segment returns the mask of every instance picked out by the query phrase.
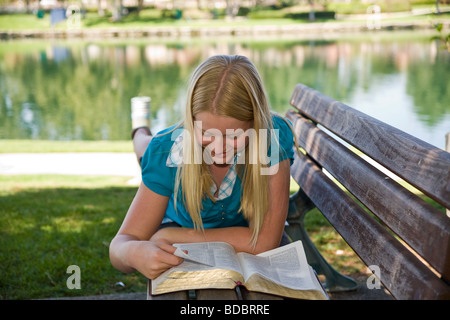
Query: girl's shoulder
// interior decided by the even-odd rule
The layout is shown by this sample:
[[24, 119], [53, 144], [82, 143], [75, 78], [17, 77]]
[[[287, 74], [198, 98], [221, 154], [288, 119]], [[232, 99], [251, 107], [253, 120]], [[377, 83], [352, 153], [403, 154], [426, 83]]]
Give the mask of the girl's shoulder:
[[292, 125], [291, 122], [286, 118], [276, 113], [272, 113], [272, 117], [273, 127], [275, 129], [285, 130], [289, 130], [290, 132], [290, 128], [289, 125], [293, 126]]
[[158, 194], [165, 196], [170, 196], [173, 192], [176, 167], [168, 166], [167, 164], [167, 160], [177, 137], [182, 133], [181, 126], [177, 125], [174, 125], [157, 133], [152, 139], [142, 159], [141, 165], [142, 169], [142, 180], [147, 187]]
[[165, 171], [167, 166], [166, 165], [167, 159], [171, 153], [172, 147], [176, 141], [177, 137], [182, 133], [182, 127], [177, 124], [158, 132], [152, 139], [146, 150], [142, 159], [141, 165], [143, 169], [143, 172], [145, 172], [147, 167], [158, 168], [162, 171]]
[[154, 150], [158, 150], [163, 152], [165, 151], [170, 152], [171, 149], [178, 136], [183, 132], [183, 128], [180, 124], [176, 124], [165, 129], [160, 131], [155, 135], [151, 141], [149, 146]]
[[288, 148], [288, 149], [292, 147], [293, 139], [294, 139], [292, 129], [292, 123], [287, 119], [279, 114], [273, 113], [272, 116], [273, 128], [277, 130], [279, 130], [279, 134], [280, 142], [284, 148]]
[[292, 130], [292, 125], [290, 121], [279, 114], [273, 113], [272, 116], [273, 128], [278, 131], [278, 145], [280, 148], [280, 153], [275, 155], [275, 158], [270, 160], [271, 164], [276, 164], [274, 163], [280, 162], [285, 159], [290, 159], [291, 166], [292, 165], [294, 158], [293, 145], [294, 147], [294, 136]]

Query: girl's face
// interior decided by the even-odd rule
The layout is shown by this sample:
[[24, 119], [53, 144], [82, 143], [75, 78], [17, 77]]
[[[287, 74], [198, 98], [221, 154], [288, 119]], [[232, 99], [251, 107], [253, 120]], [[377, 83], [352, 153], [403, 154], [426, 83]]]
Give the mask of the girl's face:
[[[209, 112], [199, 112], [194, 118], [194, 128], [196, 140], [201, 144], [204, 149], [203, 155], [205, 160], [207, 163], [211, 162], [218, 164], [231, 164], [236, 153], [242, 151], [248, 142], [248, 136], [244, 133], [253, 126], [253, 121], [242, 121], [231, 117], [219, 116]], [[212, 159], [208, 161], [205, 156], [211, 157]]]

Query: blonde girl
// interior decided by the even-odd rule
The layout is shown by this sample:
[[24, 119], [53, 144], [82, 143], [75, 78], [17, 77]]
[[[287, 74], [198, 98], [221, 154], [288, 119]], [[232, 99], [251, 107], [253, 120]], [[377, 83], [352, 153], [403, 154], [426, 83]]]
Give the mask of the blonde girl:
[[169, 268], [181, 263], [182, 259], [174, 255], [175, 248], [171, 244], [187, 242], [223, 241], [232, 245], [236, 251], [259, 253], [275, 248], [285, 240], [283, 232], [289, 203], [290, 166], [293, 160], [293, 137], [290, 125], [285, 119], [270, 112], [268, 100], [260, 77], [254, 65], [245, 56], [212, 56], [198, 66], [190, 80], [184, 121], [152, 136], [148, 127], [134, 130], [133, 140], [136, 153], [141, 160], [142, 182], [119, 231], [112, 241], [110, 247], [110, 258], [113, 265], [119, 270], [126, 272], [137, 270], [148, 278], [153, 279]]

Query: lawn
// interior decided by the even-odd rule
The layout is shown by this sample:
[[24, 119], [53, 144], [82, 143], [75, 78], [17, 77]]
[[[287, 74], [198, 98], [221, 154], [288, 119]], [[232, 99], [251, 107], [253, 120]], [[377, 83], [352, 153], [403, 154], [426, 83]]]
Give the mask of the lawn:
[[29, 140], [25, 139], [21, 140], [5, 139], [0, 139], [0, 153], [41, 153], [64, 152], [133, 152], [133, 147], [131, 141], [75, 141], [77, 140], [69, 141], [47, 140]]
[[[126, 186], [126, 178], [122, 177], [66, 176], [0, 176], [0, 252], [0, 299], [28, 299], [127, 292], [145, 292], [146, 284], [144, 277], [137, 273], [129, 275], [122, 274], [111, 266], [108, 253], [109, 243], [117, 231], [136, 191], [136, 187]], [[71, 275], [65, 272], [70, 265], [78, 265], [81, 271], [81, 290], [69, 290], [66, 285], [67, 278]], [[115, 283], [123, 282], [124, 287]]]
[[[195, 17], [191, 18], [188, 16], [178, 20], [173, 19], [161, 16], [161, 12], [153, 9], [144, 9], [139, 16], [133, 13], [123, 17], [120, 21], [111, 22], [111, 14], [100, 16], [95, 12], [87, 12], [84, 18], [79, 21], [81, 29], [133, 28], [149, 28], [153, 27], [176, 28], [181, 27], [218, 28], [230, 26], [231, 23], [235, 27], [247, 27], [263, 25], [271, 25], [275, 26], [282, 25], [312, 23], [307, 20], [286, 18], [282, 10], [278, 10], [283, 14], [275, 14], [277, 10], [271, 10], [267, 17], [263, 16], [259, 18], [247, 18], [239, 17], [232, 21], [224, 19], [207, 19]], [[67, 28], [67, 20], [59, 23], [53, 26], [50, 25], [50, 14], [47, 12], [43, 18], [39, 18], [35, 15], [31, 14], [4, 14], [0, 15], [0, 30], [18, 31], [23, 30], [32, 30], [43, 31], [55, 29], [59, 30]], [[428, 14], [395, 18], [381, 19], [381, 22], [406, 22], [404, 21], [416, 22], [419, 20], [430, 20], [449, 21], [449, 12], [440, 15]], [[354, 18], [348, 17], [343, 20], [337, 19], [317, 19], [316, 22], [338, 23], [347, 23], [351, 22], [361, 24], [365, 24], [367, 20], [361, 20], [361, 17]], [[449, 6], [441, 6], [441, 9], [447, 10]]]
[[[109, 261], [109, 243], [119, 228], [138, 187], [126, 185], [127, 177], [45, 175], [0, 175], [0, 256], [0, 299], [34, 299], [135, 292], [144, 292], [146, 288], [146, 279], [139, 273], [123, 274], [112, 267]], [[306, 215], [305, 222], [306, 228], [313, 242], [325, 258], [335, 269], [360, 281], [367, 280], [366, 267], [318, 210], [314, 209]], [[81, 289], [68, 289], [66, 283], [71, 274], [65, 272], [70, 265], [77, 265], [81, 272]], [[299, 187], [292, 181], [291, 193]]]
[[[119, 228], [136, 191], [136, 186], [126, 186], [127, 177], [42, 175], [0, 175], [0, 262], [0, 275], [0, 299], [32, 299], [133, 292], [144, 292], [146, 288], [146, 279], [138, 273], [124, 274], [114, 269], [110, 264], [108, 251], [109, 243]], [[360, 275], [364, 274], [365, 267], [359, 259], [316, 209], [308, 214], [305, 220], [312, 239], [328, 261], [344, 274]], [[80, 267], [81, 275], [81, 289], [68, 289], [66, 283], [69, 276], [66, 272], [69, 265], [76, 265]], [[297, 188], [293, 185], [292, 192]]]
[[[197, 19], [193, 20], [182, 19], [178, 20], [159, 18], [147, 13], [150, 10], [145, 10], [138, 16], [132, 14], [123, 17], [120, 21], [112, 22], [109, 16], [100, 17], [97, 13], [88, 12], [85, 18], [81, 20], [81, 28], [86, 29], [97, 28], [101, 29], [110, 28], [129, 28], [152, 27], [181, 27], [185, 26], [198, 27], [220, 27], [229, 26], [230, 22], [223, 19], [215, 20], [211, 20]], [[66, 29], [66, 20], [58, 23], [52, 27], [50, 24], [50, 15], [46, 14], [42, 20], [35, 15], [29, 14], [13, 14], [9, 15], [0, 15], [0, 30], [8, 30], [12, 31], [25, 30], [39, 30]], [[296, 23], [302, 23], [291, 19], [268, 19], [256, 20], [246, 19], [233, 21], [233, 26], [271, 25], [280, 25]]]

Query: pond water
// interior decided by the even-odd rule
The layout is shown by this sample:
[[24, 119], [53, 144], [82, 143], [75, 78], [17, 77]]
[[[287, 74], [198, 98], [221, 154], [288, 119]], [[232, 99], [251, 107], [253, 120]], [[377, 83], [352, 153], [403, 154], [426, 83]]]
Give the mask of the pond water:
[[135, 96], [146, 95], [152, 98], [152, 122], [155, 131], [178, 121], [183, 111], [187, 79], [199, 62], [214, 54], [241, 54], [249, 57], [259, 69], [269, 95], [272, 109], [283, 114], [290, 108], [289, 100], [296, 83], [303, 83], [370, 115], [424, 140], [440, 148], [444, 148], [445, 134], [450, 131], [450, 84], [448, 77], [450, 66], [450, 54], [436, 42], [430, 40], [430, 35], [415, 34], [364, 35], [330, 39], [289, 39], [285, 40], [249, 39], [243, 41], [232, 39], [181, 41], [145, 40], [85, 41], [81, 40], [65, 41], [44, 40], [4, 42], [0, 44], [0, 139], [88, 140], [127, 140], [131, 129], [130, 112], [130, 99]]

